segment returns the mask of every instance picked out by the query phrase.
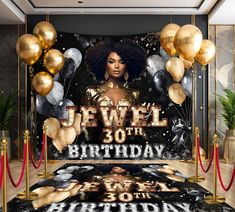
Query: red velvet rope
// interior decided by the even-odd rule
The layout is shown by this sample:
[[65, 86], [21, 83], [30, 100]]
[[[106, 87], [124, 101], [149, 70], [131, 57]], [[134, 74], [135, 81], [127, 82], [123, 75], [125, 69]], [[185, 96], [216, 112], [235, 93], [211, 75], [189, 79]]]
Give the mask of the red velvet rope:
[[4, 161], [4, 155], [0, 155], [2, 156], [0, 158], [1, 158], [0, 161], [1, 166], [0, 171], [0, 190], [1, 190], [3, 178], [4, 164], [3, 165]]
[[24, 173], [26, 162], [26, 155], [27, 157], [26, 152], [26, 144], [24, 144], [24, 148], [23, 159], [23, 164], [21, 174], [19, 179], [17, 183], [14, 182], [12, 175], [10, 171], [8, 160], [8, 155], [7, 157], [6, 164], [7, 168], [7, 172], [10, 180], [13, 186], [17, 188], [21, 183], [23, 179]]
[[234, 166], [233, 171], [229, 185], [226, 187], [223, 182], [220, 169], [219, 162], [219, 154], [218, 147], [216, 147], [216, 163], [217, 169], [219, 180], [221, 185], [224, 190], [224, 191], [228, 191], [231, 187], [234, 181], [235, 175], [235, 163]]
[[47, 135], [44, 133], [43, 136], [43, 142], [42, 149], [40, 157], [40, 159], [37, 165], [35, 163], [33, 159], [32, 153], [30, 147], [30, 143], [29, 146], [29, 153], [30, 159], [35, 169], [41, 168], [40, 167], [41, 165], [44, 157], [45, 145], [45, 140]]
[[214, 153], [213, 149], [212, 152], [209, 164], [207, 168], [205, 169], [202, 162], [200, 154], [200, 146], [199, 137], [197, 137], [196, 142], [197, 142], [197, 146], [198, 156], [201, 168], [203, 171], [203, 172], [207, 173], [209, 170], [212, 164], [212, 162], [214, 157]]

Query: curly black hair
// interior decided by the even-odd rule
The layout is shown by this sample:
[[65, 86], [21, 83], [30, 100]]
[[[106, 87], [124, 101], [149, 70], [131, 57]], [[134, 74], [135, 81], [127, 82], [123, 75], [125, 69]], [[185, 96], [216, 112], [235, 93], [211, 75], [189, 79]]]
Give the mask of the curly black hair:
[[106, 64], [108, 55], [112, 52], [116, 52], [122, 59], [126, 66], [129, 76], [128, 81], [130, 81], [140, 75], [140, 73], [144, 71], [146, 66], [146, 53], [144, 49], [139, 45], [132, 40], [128, 39], [125, 39], [118, 42], [115, 42], [109, 39], [106, 39], [101, 42], [97, 43], [94, 47], [90, 47], [87, 51], [86, 56], [86, 61], [88, 69], [92, 72], [93, 72], [96, 77], [97, 80], [104, 80], [104, 77], [106, 68]]

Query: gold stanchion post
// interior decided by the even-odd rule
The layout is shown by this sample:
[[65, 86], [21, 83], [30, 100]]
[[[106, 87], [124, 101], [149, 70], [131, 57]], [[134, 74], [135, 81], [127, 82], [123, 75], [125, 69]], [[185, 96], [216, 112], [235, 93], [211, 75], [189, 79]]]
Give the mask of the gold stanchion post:
[[216, 150], [218, 146], [218, 138], [217, 134], [214, 134], [213, 140], [214, 146], [213, 145], [214, 149], [213, 147], [214, 155], [214, 178], [213, 183], [214, 189], [213, 187], [214, 192], [213, 195], [206, 196], [205, 198], [205, 202], [209, 204], [216, 204], [225, 202], [225, 197], [217, 195], [217, 177], [216, 160]]
[[32, 192], [29, 191], [29, 140], [30, 136], [29, 135], [29, 131], [27, 130], [25, 130], [24, 135], [24, 144], [26, 144], [26, 190], [23, 192], [21, 192], [17, 194], [17, 198], [25, 200], [33, 200], [37, 198], [39, 196], [36, 193]]
[[206, 179], [203, 177], [198, 175], [198, 157], [199, 157], [198, 153], [197, 149], [198, 151], [198, 144], [197, 139], [199, 136], [199, 129], [197, 126], [195, 129], [195, 156], [196, 154], [195, 159], [195, 176], [190, 177], [188, 180], [188, 181], [193, 183], [200, 182], [204, 181]]
[[6, 165], [7, 160], [6, 156], [7, 150], [7, 144], [8, 142], [6, 138], [2, 138], [1, 141], [2, 148], [1, 151], [1, 156], [4, 156], [3, 165], [3, 177], [2, 181], [3, 189], [2, 196], [3, 194], [2, 212], [7, 212], [7, 187], [6, 176], [7, 172]]
[[49, 179], [54, 177], [54, 174], [47, 171], [48, 158], [46, 157], [48, 156], [47, 153], [47, 124], [45, 121], [43, 124], [43, 135], [45, 135], [45, 142], [44, 146], [45, 144], [44, 155], [44, 171], [39, 173], [38, 176], [45, 179]]

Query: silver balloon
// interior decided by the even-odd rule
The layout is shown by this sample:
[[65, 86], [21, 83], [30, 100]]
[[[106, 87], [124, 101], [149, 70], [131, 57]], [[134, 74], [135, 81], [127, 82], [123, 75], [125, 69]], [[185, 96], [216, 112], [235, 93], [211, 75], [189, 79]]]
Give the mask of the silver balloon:
[[78, 49], [74, 48], [69, 48], [71, 49], [67, 49], [64, 53], [64, 57], [73, 59], [76, 65], [76, 68], [78, 68], [81, 63], [82, 59], [82, 55], [80, 51]]
[[160, 54], [164, 61], [165, 63], [169, 58], [169, 56], [161, 46], [160, 49]]
[[67, 106], [74, 106], [74, 103], [69, 99], [65, 99], [58, 104], [53, 107], [55, 112], [55, 117], [56, 115], [57, 119], [68, 119], [68, 111], [66, 109]]
[[192, 71], [191, 69], [187, 71], [186, 72], [186, 73], [182, 79], [181, 81], [181, 85], [186, 95], [191, 98], [192, 96]]
[[53, 105], [55, 105], [59, 103], [63, 100], [64, 93], [64, 89], [62, 85], [59, 82], [55, 81], [54, 80], [54, 85], [52, 90], [50, 92], [46, 97], [48, 101], [49, 102]]
[[147, 60], [147, 70], [151, 76], [154, 76], [157, 71], [165, 69], [165, 63], [162, 58], [161, 56], [157, 55], [152, 55], [148, 57]]
[[47, 117], [55, 115], [54, 114], [53, 105], [50, 104], [47, 100], [45, 96], [40, 96], [38, 93], [36, 96], [36, 110], [38, 113]]

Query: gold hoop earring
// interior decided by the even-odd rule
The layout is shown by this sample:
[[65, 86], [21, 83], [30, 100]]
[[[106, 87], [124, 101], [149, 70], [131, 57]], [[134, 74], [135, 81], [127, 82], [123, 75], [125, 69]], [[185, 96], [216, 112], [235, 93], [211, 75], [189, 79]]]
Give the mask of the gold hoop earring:
[[109, 76], [108, 72], [106, 71], [104, 76], [105, 80], [108, 80]]
[[128, 81], [129, 75], [127, 71], [124, 73], [124, 77], [125, 81]]

